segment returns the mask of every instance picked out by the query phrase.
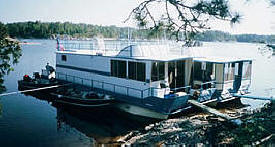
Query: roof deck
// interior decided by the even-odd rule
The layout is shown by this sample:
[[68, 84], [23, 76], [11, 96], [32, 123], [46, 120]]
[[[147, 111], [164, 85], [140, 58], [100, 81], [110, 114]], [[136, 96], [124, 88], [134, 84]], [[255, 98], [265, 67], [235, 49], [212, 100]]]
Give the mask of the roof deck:
[[188, 50], [184, 47], [178, 43], [173, 41], [167, 41], [165, 42], [134, 42], [128, 43], [124, 42], [112, 43], [97, 44], [99, 43], [85, 45], [81, 44], [81, 45], [64, 44], [65, 50], [63, 51], [57, 51], [57, 53], [75, 54], [86, 55], [93, 55], [113, 57], [122, 58], [136, 59], [143, 60], [166, 61], [180, 60], [182, 59], [193, 58], [189, 50]]
[[251, 61], [253, 60], [249, 58], [239, 57], [197, 57], [193, 59], [194, 61], [199, 62], [204, 62], [219, 63], [229, 63], [241, 61]]
[[165, 61], [173, 61], [191, 58], [198, 62], [226, 63], [229, 63], [241, 61], [251, 61], [252, 59], [240, 57], [208, 56], [210, 57], [206, 56], [202, 53], [197, 53], [202, 50], [206, 51], [208, 47], [195, 47], [187, 48], [189, 47], [184, 47], [181, 43], [173, 41], [138, 41], [134, 42], [122, 41], [105, 41], [101, 40], [99, 41], [93, 41], [92, 43], [84, 42], [78, 43], [80, 42], [74, 43], [61, 43], [65, 49], [64, 51], [57, 51], [57, 53], [75, 54], [84, 55], [92, 55], [122, 58], [135, 59], [142, 60]]

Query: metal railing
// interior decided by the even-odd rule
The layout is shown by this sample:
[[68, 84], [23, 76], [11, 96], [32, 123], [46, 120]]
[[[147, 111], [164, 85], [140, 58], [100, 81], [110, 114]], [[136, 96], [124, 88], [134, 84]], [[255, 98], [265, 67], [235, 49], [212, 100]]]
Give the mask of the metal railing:
[[174, 91], [174, 93], [179, 92], [185, 92], [189, 93], [189, 92], [191, 88], [191, 86], [186, 86], [182, 87], [179, 87], [171, 89], [171, 91]]
[[134, 93], [139, 95], [141, 98], [145, 98], [146, 95], [145, 94], [144, 90], [128, 87], [114, 84], [97, 80], [87, 79], [61, 73], [56, 72], [56, 78], [62, 80], [63, 80], [77, 84], [84, 85], [82, 86], [87, 86], [91, 88], [94, 88], [109, 91], [118, 94], [123, 94], [127, 96], [133, 96], [135, 95], [130, 95], [130, 92], [134, 92]]
[[84, 49], [93, 50], [94, 48], [94, 44], [92, 43], [71, 43], [63, 42], [65, 43], [61, 43], [65, 48], [66, 49], [75, 49], [79, 50]]
[[[103, 50], [108, 51], [119, 51], [123, 49], [128, 46], [133, 45], [167, 45], [169, 49], [169, 53], [170, 52], [173, 54], [181, 55], [185, 54], [185, 48], [184, 48], [178, 43], [171, 41], [132, 41], [118, 40], [115, 40], [111, 41], [104, 41], [103, 48]], [[93, 41], [69, 41], [71, 42], [65, 41], [60, 41], [60, 45], [63, 45], [66, 51], [67, 50], [99, 50], [99, 46], [97, 42], [92, 40]]]
[[[97, 80], [87, 79], [69, 75], [57, 72], [56, 73], [56, 78], [60, 80], [63, 80], [77, 84], [79, 84], [83, 86], [87, 86], [91, 88], [100, 89], [106, 91], [112, 92], [116, 94], [120, 94], [128, 96], [143, 98], [149, 97], [151, 96], [155, 96], [154, 91], [157, 90], [165, 90], [162, 88], [155, 88], [151, 87], [146, 89], [140, 89], [124, 86], [119, 85], [111, 83], [101, 81]], [[173, 89], [175, 91], [179, 91], [183, 89], [188, 89], [186, 92], [190, 90], [191, 86], [184, 86], [186, 87], [181, 87]]]
[[214, 88], [216, 84], [216, 81], [208, 81], [210, 82], [201, 83], [200, 86], [200, 90], [209, 89], [210, 88]]

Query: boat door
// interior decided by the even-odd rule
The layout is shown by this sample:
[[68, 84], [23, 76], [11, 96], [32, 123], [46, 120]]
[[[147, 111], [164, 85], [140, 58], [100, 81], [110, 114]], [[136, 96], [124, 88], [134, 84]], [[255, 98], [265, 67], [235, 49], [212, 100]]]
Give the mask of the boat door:
[[168, 78], [169, 86], [171, 89], [176, 87], [176, 73], [175, 75], [176, 69], [175, 70], [176, 64], [176, 62], [169, 62], [168, 65], [168, 75], [169, 77]]
[[242, 79], [242, 72], [243, 66], [243, 62], [236, 62], [235, 64], [235, 68], [233, 87], [233, 92], [236, 93], [237, 93], [240, 88]]
[[182, 61], [173, 61], [168, 63], [168, 78], [169, 86], [171, 89], [183, 87], [187, 84], [184, 83], [186, 83], [185, 74], [186, 70], [185, 72], [186, 61], [184, 60], [180, 60]]

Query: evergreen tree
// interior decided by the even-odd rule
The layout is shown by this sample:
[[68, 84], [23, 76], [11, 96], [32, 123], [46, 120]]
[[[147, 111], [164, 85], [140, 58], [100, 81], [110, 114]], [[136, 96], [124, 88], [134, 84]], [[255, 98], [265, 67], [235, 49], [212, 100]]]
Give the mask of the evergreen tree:
[[12, 65], [13, 64], [18, 63], [18, 61], [21, 55], [21, 49], [18, 42], [10, 38], [9, 37], [7, 31], [8, 33], [6, 26], [2, 23], [0, 21], [0, 92], [4, 91], [5, 89], [5, 87], [3, 85], [4, 80], [3, 79], [4, 75], [9, 74], [9, 72], [13, 70]]

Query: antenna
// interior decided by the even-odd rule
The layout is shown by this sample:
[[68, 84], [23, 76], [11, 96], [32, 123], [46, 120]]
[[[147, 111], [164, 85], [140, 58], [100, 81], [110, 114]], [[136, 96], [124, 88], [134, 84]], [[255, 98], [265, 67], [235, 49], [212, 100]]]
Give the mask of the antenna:
[[128, 47], [130, 44], [130, 36], [131, 38], [130, 33], [130, 29], [128, 25]]
[[164, 28], [164, 40], [167, 41], [166, 34], [166, 30]]

